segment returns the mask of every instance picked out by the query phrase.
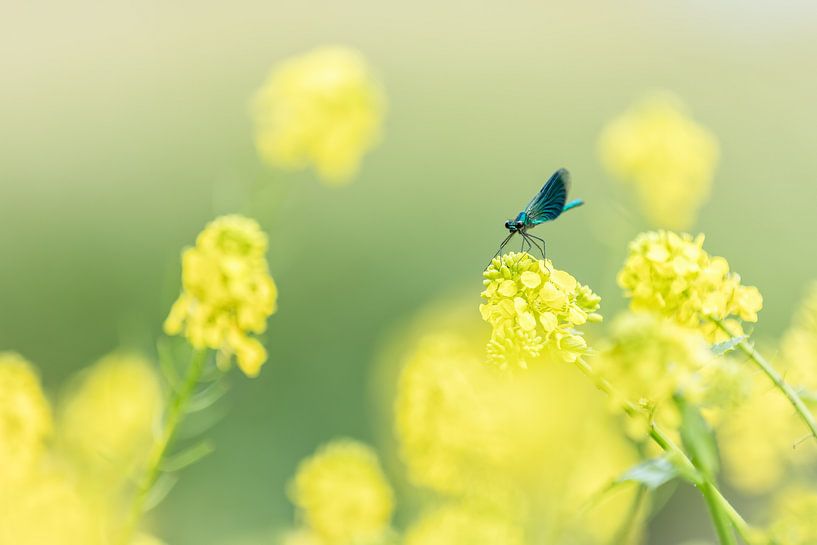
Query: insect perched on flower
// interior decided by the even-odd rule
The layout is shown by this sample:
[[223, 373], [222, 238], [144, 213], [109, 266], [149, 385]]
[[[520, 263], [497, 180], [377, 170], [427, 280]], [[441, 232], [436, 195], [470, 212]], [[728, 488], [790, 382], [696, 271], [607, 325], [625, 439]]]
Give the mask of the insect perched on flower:
[[[512, 237], [518, 233], [523, 237], [522, 253], [525, 251], [525, 243], [530, 251], [534, 246], [545, 256], [545, 241], [539, 237], [529, 234], [528, 230], [542, 223], [554, 220], [564, 212], [584, 204], [580, 198], [567, 202], [567, 194], [570, 188], [570, 175], [568, 171], [562, 168], [555, 172], [523, 210], [516, 217], [505, 222], [504, 226], [509, 231], [509, 235], [504, 239], [494, 257], [500, 254]], [[537, 243], [541, 243], [541, 248]]]

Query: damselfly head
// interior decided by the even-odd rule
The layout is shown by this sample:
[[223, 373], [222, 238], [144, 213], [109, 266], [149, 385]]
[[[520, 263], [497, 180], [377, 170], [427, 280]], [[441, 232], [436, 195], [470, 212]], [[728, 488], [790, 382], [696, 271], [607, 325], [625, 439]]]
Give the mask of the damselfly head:
[[524, 227], [524, 223], [520, 221], [510, 220], [505, 222], [505, 228], [507, 229], [512, 233], [519, 231]]

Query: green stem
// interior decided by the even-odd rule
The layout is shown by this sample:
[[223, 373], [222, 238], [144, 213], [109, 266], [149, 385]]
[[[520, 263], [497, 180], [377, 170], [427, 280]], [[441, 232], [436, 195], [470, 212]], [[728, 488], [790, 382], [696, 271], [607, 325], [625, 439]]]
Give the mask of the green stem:
[[136, 490], [125, 525], [121, 544], [125, 545], [129, 544], [137, 528], [139, 522], [144, 512], [146, 502], [151, 491], [161, 473], [161, 465], [165, 455], [184, 416], [186, 406], [201, 378], [207, 354], [207, 349], [200, 349], [193, 352], [184, 381], [178, 389], [174, 389], [168, 404], [167, 414], [163, 428], [160, 435], [151, 448], [148, 455], [143, 476]]
[[[761, 369], [775, 385], [788, 399], [800, 417], [809, 429], [812, 435], [817, 439], [817, 422], [810, 411], [796, 391], [789, 385], [772, 365], [744, 338], [737, 345], [740, 350], [758, 365]], [[735, 337], [722, 320], [712, 319], [717, 324], [719, 328], [731, 337]]]
[[721, 545], [737, 545], [731, 521], [728, 516], [721, 501], [722, 497], [714, 483], [706, 479], [699, 488], [700, 488], [710, 513], [711, 518]]
[[[714, 483], [706, 479], [682, 449], [657, 424], [651, 422], [649, 432], [651, 439], [660, 446], [663, 451], [670, 455], [684, 475], [697, 487], [701, 490], [711, 514], [721, 545], [737, 545], [732, 531], [732, 525], [737, 529], [742, 538], [751, 544], [752, 529], [732, 505], [722, 494]], [[587, 362], [580, 358], [575, 361], [578, 368], [594, 383], [597, 388], [608, 395], [612, 395], [614, 391], [613, 386], [602, 377], [598, 376]], [[625, 413], [630, 416], [634, 416], [639, 412], [637, 407], [626, 401], [622, 407]]]

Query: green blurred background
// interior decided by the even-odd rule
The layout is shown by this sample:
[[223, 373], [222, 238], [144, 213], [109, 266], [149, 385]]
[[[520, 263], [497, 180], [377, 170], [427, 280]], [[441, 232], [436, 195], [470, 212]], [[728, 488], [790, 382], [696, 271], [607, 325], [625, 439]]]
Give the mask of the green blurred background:
[[[812, 233], [817, 229], [814, 136], [817, 119], [817, 5], [809, 2], [482, 2], [388, 4], [379, 2], [49, 2], [7, 4], [0, 26], [0, 222], [0, 348], [17, 350], [42, 368], [46, 387], [57, 396], [63, 379], [119, 345], [153, 353], [162, 320], [178, 290], [179, 252], [212, 216], [234, 210], [255, 216], [271, 235], [270, 265], [280, 289], [280, 307], [265, 338], [271, 358], [257, 381], [233, 374], [227, 416], [213, 430], [218, 452], [190, 469], [152, 519], [157, 534], [173, 545], [239, 543], [241, 536], [265, 535], [292, 520], [284, 488], [299, 459], [338, 434], [376, 442], [383, 409], [373, 403], [370, 372], [389, 335], [425, 306], [451, 294], [469, 294], [478, 305], [482, 269], [503, 236], [502, 222], [518, 210], [551, 172], [562, 165], [573, 171], [574, 193], [589, 205], [545, 228], [550, 258], [601, 293], [605, 315], [624, 306], [613, 279], [629, 238], [646, 227], [628, 197], [603, 174], [596, 155], [596, 140], [602, 124], [648, 90], [666, 88], [686, 100], [693, 117], [719, 136], [722, 155], [711, 199], [694, 230], [706, 232], [710, 252], [726, 256], [748, 284], [758, 285], [766, 299], [757, 333], [772, 340], [785, 328], [807, 282], [816, 277]], [[316, 46], [336, 43], [357, 47], [367, 56], [387, 90], [389, 110], [382, 144], [368, 156], [354, 185], [329, 189], [308, 173], [287, 175], [264, 168], [254, 151], [248, 101], [276, 61]], [[683, 490], [654, 522], [651, 543], [669, 544], [711, 534], [695, 491]]]

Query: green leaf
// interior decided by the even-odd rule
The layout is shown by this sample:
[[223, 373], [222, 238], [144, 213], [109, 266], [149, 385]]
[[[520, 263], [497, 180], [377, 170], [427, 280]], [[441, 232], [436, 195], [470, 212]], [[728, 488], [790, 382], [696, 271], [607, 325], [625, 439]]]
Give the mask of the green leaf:
[[156, 507], [167, 496], [178, 480], [174, 475], [168, 474], [162, 474], [156, 481], [146, 497], [144, 510], [148, 511]]
[[650, 490], [654, 490], [666, 483], [680, 476], [678, 469], [670, 460], [663, 456], [662, 457], [646, 460], [632, 467], [619, 476], [614, 482], [616, 483], [633, 482], [641, 484]]
[[721, 355], [732, 350], [740, 343], [748, 338], [748, 335], [740, 335], [742, 336], [733, 337], [723, 342], [715, 344], [711, 347], [711, 351], [716, 355]]
[[161, 371], [171, 388], [176, 389], [181, 380], [177, 371], [174, 356], [168, 339], [162, 337], [157, 342], [157, 349]]
[[221, 382], [215, 382], [193, 395], [185, 408], [186, 413], [192, 413], [201, 411], [210, 407], [216, 402], [227, 392], [227, 388], [225, 384]]
[[714, 480], [719, 470], [718, 451], [713, 431], [705, 420], [696, 406], [687, 402], [681, 398], [676, 398], [676, 402], [680, 408], [682, 416], [681, 435], [682, 443], [695, 467], [709, 480]]
[[161, 469], [166, 472], [170, 473], [179, 471], [199, 461], [214, 451], [214, 447], [210, 441], [204, 440], [187, 449], [180, 452], [166, 459], [162, 462]]

